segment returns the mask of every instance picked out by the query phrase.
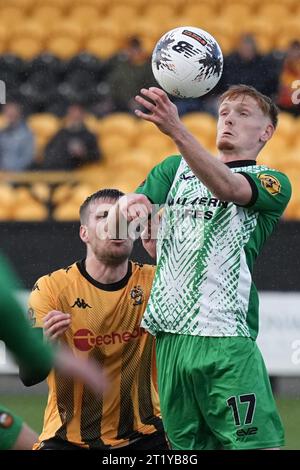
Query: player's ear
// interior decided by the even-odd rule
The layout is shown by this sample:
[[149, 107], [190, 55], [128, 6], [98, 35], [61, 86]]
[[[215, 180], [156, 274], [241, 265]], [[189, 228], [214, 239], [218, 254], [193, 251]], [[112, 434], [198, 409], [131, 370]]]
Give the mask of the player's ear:
[[86, 225], [82, 225], [81, 224], [79, 233], [81, 240], [85, 243], [87, 243], [89, 238], [88, 237], [88, 227]]
[[275, 130], [273, 125], [272, 124], [268, 124], [264, 130], [261, 136], [260, 137], [260, 142], [266, 143], [269, 139], [270, 140]]

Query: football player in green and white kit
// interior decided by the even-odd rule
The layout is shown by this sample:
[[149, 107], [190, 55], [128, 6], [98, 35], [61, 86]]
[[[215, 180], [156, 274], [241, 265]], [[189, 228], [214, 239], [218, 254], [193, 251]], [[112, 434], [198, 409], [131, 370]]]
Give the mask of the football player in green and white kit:
[[274, 400], [264, 362], [255, 341], [258, 331], [258, 295], [252, 280], [254, 262], [263, 245], [274, 229], [291, 196], [291, 188], [288, 178], [278, 171], [256, 163], [257, 155], [274, 133], [277, 123], [277, 109], [273, 102], [252, 87], [237, 84], [221, 95], [217, 129], [217, 146], [220, 153], [216, 159], [196, 140], [179, 119], [177, 109], [163, 90], [157, 88], [143, 89], [135, 101], [146, 108], [147, 113], [137, 110], [137, 116], [154, 124], [176, 143], [181, 154], [167, 158], [154, 168], [136, 192], [120, 199], [109, 215], [109, 225], [118, 212], [129, 221], [151, 212], [151, 203], [165, 204], [157, 250], [157, 270], [149, 303], [141, 325], [157, 337], [157, 354], [158, 382], [163, 420], [172, 448], [180, 450], [215, 449], [274, 449], [284, 445], [284, 433]]

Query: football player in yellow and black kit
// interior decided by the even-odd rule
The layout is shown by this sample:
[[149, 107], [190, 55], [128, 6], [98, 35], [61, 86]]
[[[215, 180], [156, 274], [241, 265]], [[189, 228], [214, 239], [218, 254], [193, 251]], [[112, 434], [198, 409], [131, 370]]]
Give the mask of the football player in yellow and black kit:
[[[134, 243], [130, 238], [121, 240], [103, 238], [99, 235], [105, 225], [108, 210], [123, 194], [117, 190], [100, 190], [88, 198], [80, 208], [81, 226], [79, 235], [87, 247], [86, 259], [42, 277], [36, 282], [29, 300], [30, 315], [35, 320], [35, 327], [39, 328], [49, 340], [60, 340], [68, 344], [77, 357], [93, 357], [106, 372], [110, 388], [108, 392], [95, 397], [82, 383], [66, 379], [53, 370], [48, 377], [49, 396], [45, 414], [43, 431], [35, 448], [42, 449], [78, 449], [78, 447], [90, 449], [111, 449], [126, 446], [126, 449], [163, 450], [168, 448], [161, 420], [157, 389], [155, 357], [153, 337], [140, 328], [140, 322], [149, 297], [155, 268], [149, 265], [139, 265], [128, 260]], [[24, 384], [30, 385], [38, 382], [40, 377], [33, 377]]]

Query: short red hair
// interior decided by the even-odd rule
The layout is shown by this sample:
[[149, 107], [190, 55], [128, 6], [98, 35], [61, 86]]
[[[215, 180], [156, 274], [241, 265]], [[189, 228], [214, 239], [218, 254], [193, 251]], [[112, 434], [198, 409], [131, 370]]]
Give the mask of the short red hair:
[[221, 95], [219, 99], [220, 106], [222, 102], [227, 99], [232, 100], [236, 99], [239, 95], [249, 96], [253, 98], [257, 103], [262, 112], [269, 117], [275, 129], [278, 122], [278, 113], [279, 111], [275, 103], [267, 96], [263, 94], [251, 86], [241, 84], [231, 86], [228, 90]]

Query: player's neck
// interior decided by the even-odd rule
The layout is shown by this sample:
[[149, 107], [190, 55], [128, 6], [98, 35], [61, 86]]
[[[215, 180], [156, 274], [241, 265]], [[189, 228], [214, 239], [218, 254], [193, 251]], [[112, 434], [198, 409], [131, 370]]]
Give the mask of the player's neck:
[[257, 156], [258, 155], [250, 154], [243, 154], [235, 152], [220, 152], [217, 158], [224, 163], [233, 162], [231, 161], [250, 160], [256, 160]]
[[126, 275], [128, 270], [128, 259], [118, 265], [109, 265], [99, 261], [94, 257], [87, 256], [85, 263], [85, 268], [88, 274], [95, 280], [100, 283], [105, 284], [110, 284], [118, 282], [123, 279]]

